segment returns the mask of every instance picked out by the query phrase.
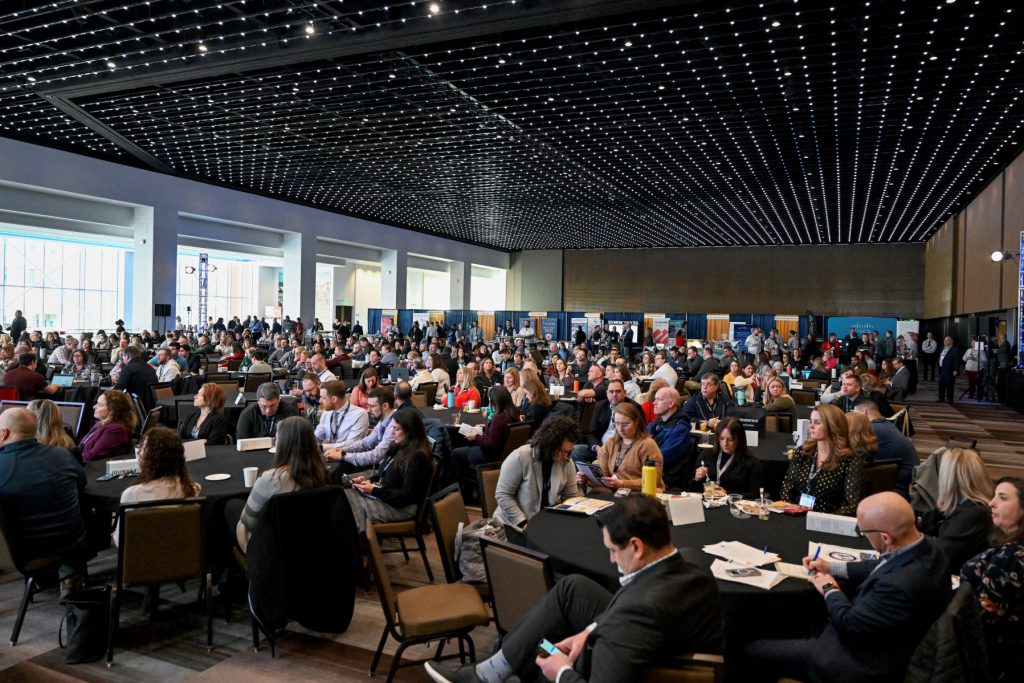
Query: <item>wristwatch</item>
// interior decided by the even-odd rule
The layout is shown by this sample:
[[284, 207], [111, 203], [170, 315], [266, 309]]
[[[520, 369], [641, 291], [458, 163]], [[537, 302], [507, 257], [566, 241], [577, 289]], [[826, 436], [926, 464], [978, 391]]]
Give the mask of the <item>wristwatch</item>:
[[834, 582], [829, 581], [821, 586], [822, 593], [823, 595], [836, 588], [836, 586]]

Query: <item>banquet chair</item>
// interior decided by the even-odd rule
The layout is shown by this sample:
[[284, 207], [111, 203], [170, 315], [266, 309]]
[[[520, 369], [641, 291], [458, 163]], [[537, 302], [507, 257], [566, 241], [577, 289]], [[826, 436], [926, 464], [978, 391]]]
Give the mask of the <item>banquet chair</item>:
[[864, 467], [865, 487], [863, 497], [882, 492], [892, 491], [895, 483], [898, 472], [898, 464], [894, 462], [881, 462], [879, 463], [870, 463]]
[[779, 414], [770, 414], [766, 415], [766, 431], [771, 432], [791, 433], [794, 429], [792, 418], [789, 414], [777, 413]]
[[724, 659], [721, 655], [694, 653], [678, 657], [670, 661], [648, 669], [644, 677], [645, 683], [721, 683], [724, 679], [725, 668]]
[[579, 419], [579, 428], [581, 433], [585, 433], [589, 430], [595, 407], [595, 402], [588, 402], [583, 404], [583, 407]]
[[503, 461], [511, 452], [527, 443], [529, 439], [531, 431], [531, 425], [528, 423], [512, 423], [507, 429], [502, 449], [500, 460]]
[[16, 401], [21, 400], [20, 390], [16, 387], [5, 387], [0, 387], [0, 400], [9, 400]]
[[173, 384], [170, 382], [164, 382], [160, 383], [154, 383], [149, 385], [150, 399], [150, 405], [155, 405], [159, 400], [167, 398], [173, 399], [174, 395]]
[[400, 544], [399, 548], [389, 549], [382, 551], [386, 553], [395, 552], [402, 552], [406, 561], [409, 561], [409, 551], [406, 545], [406, 539], [412, 538], [416, 540], [418, 550], [422, 558], [429, 581], [433, 582], [434, 578], [427, 555], [425, 541], [428, 496], [433, 487], [438, 471], [438, 464], [436, 460], [432, 460], [432, 467], [431, 484], [425, 492], [423, 498], [418, 504], [415, 519], [406, 521], [377, 523], [376, 528], [377, 535], [381, 538], [397, 538]]
[[414, 397], [417, 395], [421, 395], [425, 397], [426, 401], [426, 406], [434, 406], [438, 382], [425, 382], [418, 385], [414, 393]]
[[246, 373], [243, 392], [255, 392], [262, 384], [272, 382], [272, 375], [267, 373], [256, 373], [252, 374]]
[[147, 413], [139, 429], [139, 437], [143, 436], [151, 429], [161, 423], [162, 407], [158, 406], [157, 407], [147, 412]]
[[121, 598], [124, 587], [139, 586], [150, 586], [163, 583], [178, 583], [194, 577], [200, 577], [199, 597], [205, 599], [207, 638], [207, 650], [213, 649], [212, 610], [212, 576], [206, 564], [205, 548], [206, 512], [206, 497], [194, 497], [185, 499], [151, 501], [120, 505], [118, 512], [118, 549], [115, 587], [111, 592], [111, 605], [108, 640], [107, 665], [112, 667], [114, 643], [118, 631]]
[[499, 634], [503, 635], [513, 630], [544, 597], [554, 585], [555, 581], [550, 559], [546, 554], [498, 540], [482, 537], [480, 541], [494, 612], [495, 625]]
[[[429, 498], [431, 521], [447, 583], [463, 582], [463, 575], [455, 554], [455, 546], [460, 524], [468, 527], [470, 520], [462, 496], [457, 484], [452, 484]], [[490, 599], [489, 583], [466, 582], [477, 590], [485, 601]]]
[[228, 361], [228, 372], [235, 372], [239, 371], [242, 359], [232, 359]]
[[991, 680], [983, 630], [979, 615], [977, 597], [970, 584], [963, 582], [944, 611], [927, 631], [910, 658], [904, 683], [986, 683]]
[[384, 563], [376, 531], [377, 525], [367, 519], [365, 529], [370, 564], [385, 617], [385, 626], [369, 672], [370, 677], [375, 675], [390, 634], [399, 644], [393, 656], [386, 681], [391, 683], [399, 666], [421, 665], [420, 659], [402, 664], [402, 654], [409, 646], [439, 641], [434, 660], [441, 660], [444, 646], [448, 639], [455, 638], [459, 644], [459, 658], [464, 663], [467, 646], [470, 661], [476, 661], [475, 647], [469, 633], [477, 626], [486, 626], [490, 620], [488, 612], [480, 596], [473, 587], [460, 583], [451, 583], [423, 586], [395, 593]]
[[426, 408], [432, 405], [429, 401], [428, 395], [424, 393], [419, 393], [417, 392], [412, 394], [411, 402], [413, 406]]
[[818, 400], [818, 396], [815, 391], [803, 389], [793, 389], [790, 394], [796, 405], [814, 406], [816, 401]]
[[496, 492], [500, 471], [501, 463], [484, 463], [476, 466], [477, 478], [480, 488], [480, 493], [479, 498], [483, 517], [488, 518], [493, 517], [497, 509]]
[[230, 373], [222, 373], [214, 371], [206, 376], [206, 382], [209, 382], [221, 384], [235, 384], [237, 387], [237, 379], [230, 376]]

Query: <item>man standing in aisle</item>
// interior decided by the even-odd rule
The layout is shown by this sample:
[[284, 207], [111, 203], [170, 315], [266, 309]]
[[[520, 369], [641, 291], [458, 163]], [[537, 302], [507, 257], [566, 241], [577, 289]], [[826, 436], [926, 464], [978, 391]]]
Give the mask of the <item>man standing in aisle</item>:
[[934, 338], [932, 332], [928, 332], [925, 340], [921, 343], [920, 354], [923, 364], [923, 381], [935, 381], [936, 365], [938, 353], [938, 346], [937, 342]]
[[958, 368], [959, 358], [958, 351], [954, 345], [952, 337], [947, 335], [944, 339], [944, 345], [940, 353], [938, 361], [938, 401], [946, 401], [953, 404], [955, 380], [958, 374]]

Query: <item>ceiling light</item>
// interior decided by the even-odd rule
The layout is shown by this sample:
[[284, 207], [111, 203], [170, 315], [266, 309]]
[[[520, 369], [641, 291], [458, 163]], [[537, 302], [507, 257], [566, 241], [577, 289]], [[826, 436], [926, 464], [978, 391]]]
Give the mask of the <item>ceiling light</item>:
[[439, 13], [441, 8], [439, 4], [435, 2], [430, 4], [429, 9], [430, 13], [435, 15]]
[[28, 76], [27, 79], [28, 81], [32, 82], [36, 82], [36, 78], [32, 76]]
[[624, 47], [632, 47], [633, 43], [632, 42], [627, 40], [624, 45], [626, 46]]
[[991, 260], [994, 262], [1009, 261], [1014, 259], [1016, 255], [1011, 252], [1005, 251], [994, 251], [991, 255]]
[[771, 24], [772, 27], [779, 27], [781, 26], [781, 22], [777, 20], [773, 20]]
[[198, 48], [199, 51], [204, 53], [208, 51], [208, 47], [203, 43], [199, 43]]
[[306, 34], [312, 35], [315, 33], [315, 29], [313, 25], [311, 24], [307, 24], [304, 30]]

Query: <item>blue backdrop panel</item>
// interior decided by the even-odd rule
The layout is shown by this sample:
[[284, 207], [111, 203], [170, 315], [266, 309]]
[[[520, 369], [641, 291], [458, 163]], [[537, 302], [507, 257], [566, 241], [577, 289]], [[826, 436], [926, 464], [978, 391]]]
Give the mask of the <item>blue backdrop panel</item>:
[[366, 326], [364, 328], [364, 333], [368, 335], [380, 333], [380, 329], [382, 314], [380, 308], [370, 308], [367, 312], [368, 317]]
[[875, 317], [858, 316], [860, 317], [829, 317], [827, 324], [827, 333], [835, 332], [840, 338], [848, 335], [852, 327], [858, 334], [869, 333], [877, 331], [883, 337], [885, 332], [891, 330], [895, 335], [897, 318]]

